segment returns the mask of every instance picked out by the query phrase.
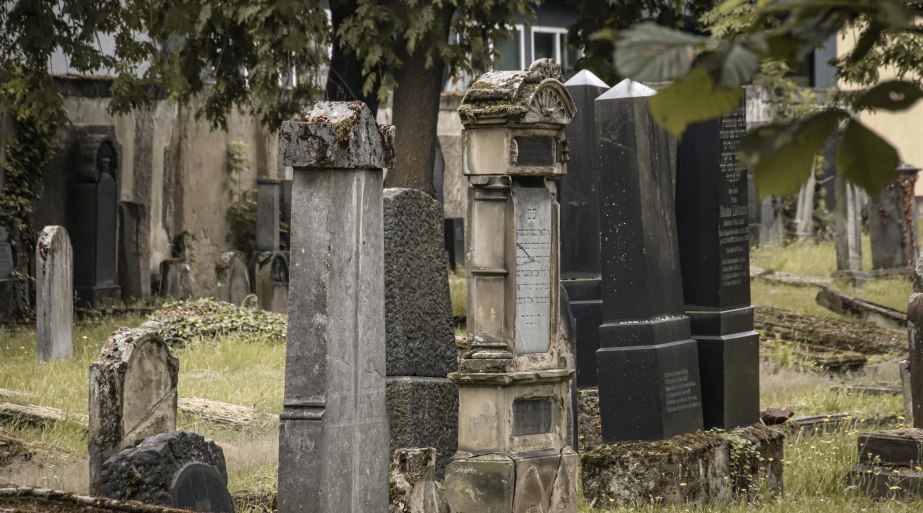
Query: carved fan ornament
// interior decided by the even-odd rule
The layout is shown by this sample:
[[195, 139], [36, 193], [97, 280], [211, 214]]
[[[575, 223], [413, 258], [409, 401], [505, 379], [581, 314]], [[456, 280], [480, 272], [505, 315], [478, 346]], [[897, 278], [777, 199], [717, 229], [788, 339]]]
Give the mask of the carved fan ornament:
[[552, 89], [548, 87], [538, 89], [532, 99], [529, 112], [542, 120], [554, 120], [565, 119], [568, 117], [564, 102], [560, 96]]

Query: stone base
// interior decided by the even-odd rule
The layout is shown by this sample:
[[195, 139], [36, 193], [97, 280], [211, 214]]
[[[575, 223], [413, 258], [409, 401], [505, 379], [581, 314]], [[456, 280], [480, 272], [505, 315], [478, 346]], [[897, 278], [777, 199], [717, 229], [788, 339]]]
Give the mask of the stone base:
[[733, 335], [713, 336], [693, 336], [698, 343], [699, 365], [702, 389], [702, 404], [704, 427], [727, 429], [754, 424], [759, 421], [759, 336], [754, 330]]
[[75, 300], [76, 306], [83, 307], [97, 308], [106, 306], [110, 306], [121, 303], [122, 299], [120, 286], [116, 285], [110, 285], [108, 286], [86, 287], [79, 287], [75, 288], [76, 299]]
[[523, 454], [490, 454], [477, 456], [460, 451], [446, 469], [446, 496], [450, 511], [457, 513], [531, 513], [537, 511], [564, 513], [578, 513], [577, 474], [580, 458], [572, 449], [566, 447], [560, 454], [553, 451]]
[[784, 434], [778, 430], [758, 424], [726, 432], [712, 431], [680, 435], [668, 440], [653, 442], [626, 442], [614, 444], [603, 444], [581, 453], [581, 476], [584, 501], [607, 507], [627, 507], [650, 503], [673, 504], [688, 502], [724, 502], [754, 499], [764, 487], [772, 494], [781, 495], [783, 490], [783, 471], [782, 467]]
[[[625, 347], [602, 347], [596, 353], [599, 382], [600, 408], [603, 440], [610, 442], [634, 440], [662, 440], [679, 434], [702, 430], [703, 424], [697, 343], [692, 339], [654, 345]], [[600, 332], [602, 344], [606, 334], [602, 325]]]
[[386, 400], [389, 419], [390, 451], [392, 455], [400, 448], [413, 448], [434, 447], [438, 455], [435, 466], [437, 479], [442, 479], [446, 467], [457, 449], [458, 433], [458, 387], [448, 378], [407, 377], [386, 377]]

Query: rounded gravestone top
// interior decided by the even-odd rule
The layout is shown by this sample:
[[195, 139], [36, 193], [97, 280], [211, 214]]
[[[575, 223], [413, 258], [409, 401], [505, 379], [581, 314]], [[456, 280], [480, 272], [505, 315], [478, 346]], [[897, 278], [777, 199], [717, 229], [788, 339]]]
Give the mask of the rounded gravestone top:
[[222, 513], [234, 513], [233, 500], [222, 477], [215, 468], [209, 465], [197, 462], [187, 464], [176, 473], [170, 488], [171, 506], [199, 512]]

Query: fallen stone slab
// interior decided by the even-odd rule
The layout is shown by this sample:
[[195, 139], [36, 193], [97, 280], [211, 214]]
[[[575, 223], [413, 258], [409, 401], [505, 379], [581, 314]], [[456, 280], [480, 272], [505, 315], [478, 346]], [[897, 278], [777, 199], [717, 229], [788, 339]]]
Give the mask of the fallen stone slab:
[[875, 325], [883, 328], [896, 329], [904, 329], [908, 326], [906, 313], [825, 287], [816, 294], [815, 303], [835, 313], [856, 319], [861, 322]]
[[893, 330], [871, 325], [819, 316], [809, 315], [775, 308], [757, 307], [755, 311], [755, 327], [768, 335], [777, 336], [784, 341], [803, 342], [835, 349], [853, 351], [867, 355], [877, 355], [893, 353], [904, 353], [907, 349], [907, 330]]
[[754, 425], [727, 431], [712, 431], [682, 434], [667, 440], [652, 442], [623, 442], [612, 444], [601, 444], [581, 453], [581, 475], [584, 500], [598, 508], [627, 507], [655, 503], [659, 504], [702, 503], [711, 502], [724, 503], [755, 499], [764, 489], [775, 495], [781, 495], [783, 490], [783, 475], [782, 468], [784, 436], [781, 430], [761, 425]]
[[64, 410], [51, 407], [31, 404], [12, 402], [0, 402], [0, 421], [25, 424], [30, 426], [39, 427], [45, 427], [54, 424], [69, 422], [77, 423], [85, 427], [88, 423], [88, 417], [83, 414], [65, 412]]
[[55, 490], [16, 486], [14, 487], [0, 487], [0, 512], [5, 510], [17, 513], [107, 513], [111, 512], [130, 513], [189, 513], [185, 510], [143, 504], [131, 501], [125, 502], [98, 497], [83, 496]]
[[193, 416], [214, 424], [237, 428], [241, 428], [277, 418], [277, 416], [260, 412], [255, 408], [195, 397], [183, 397], [178, 399], [178, 410], [187, 415]]
[[771, 284], [786, 285], [802, 287], [827, 287], [833, 283], [833, 278], [820, 276], [804, 275], [782, 271], [770, 271], [763, 272], [755, 276], [759, 279]]
[[[867, 357], [861, 353], [801, 342], [791, 342], [783, 340], [781, 341], [788, 344], [793, 362], [802, 362], [809, 363], [821, 370], [832, 372], [856, 371], [867, 365]], [[769, 337], [761, 341], [760, 350], [760, 359], [769, 360], [777, 349], [777, 342]]]
[[832, 387], [832, 389], [838, 391], [849, 394], [850, 393], [854, 393], [870, 395], [902, 395], [902, 387], [883, 384], [873, 385], [860, 385], [839, 385]]
[[37, 394], [30, 392], [12, 390], [0, 388], [0, 398], [20, 402], [28, 401], [36, 398]]
[[893, 427], [902, 424], [902, 419], [896, 416], [868, 418], [861, 418], [846, 412], [838, 413], [798, 416], [781, 425], [791, 432], [798, 431], [804, 433], [819, 433], [864, 427], [869, 428]]

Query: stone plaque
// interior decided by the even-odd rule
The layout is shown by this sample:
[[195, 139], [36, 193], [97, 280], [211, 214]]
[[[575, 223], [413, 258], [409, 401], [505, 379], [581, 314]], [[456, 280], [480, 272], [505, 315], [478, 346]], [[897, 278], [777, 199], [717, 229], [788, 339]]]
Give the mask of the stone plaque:
[[[719, 204], [721, 205], [719, 217], [720, 284], [723, 294], [733, 294], [733, 290], [749, 284], [749, 242], [747, 184], [744, 174], [747, 170], [740, 168], [736, 155], [738, 142], [746, 132], [746, 122], [742, 108], [721, 118], [720, 136], [721, 154], [720, 160], [721, 180]], [[747, 298], [739, 298], [745, 302]]]
[[517, 156], [516, 165], [522, 167], [550, 167], [555, 165], [556, 161], [556, 146], [555, 139], [551, 137], [519, 136], [514, 138], [518, 152]]
[[513, 192], [513, 199], [515, 215], [516, 265], [516, 291], [515, 346], [516, 354], [547, 352], [550, 345], [550, 319], [552, 268], [552, 196], [546, 188], [516, 188]]
[[234, 513], [233, 501], [222, 476], [211, 466], [203, 463], [193, 462], [186, 465], [177, 473], [170, 488], [172, 506], [199, 512], [222, 513]]
[[7, 230], [4, 226], [0, 226], [0, 280], [3, 280], [9, 277], [12, 273], [14, 269], [14, 265], [11, 247], [8, 238], [8, 234]]
[[553, 400], [549, 397], [544, 397], [540, 398], [523, 398], [514, 400], [513, 405], [513, 435], [516, 436], [548, 433], [552, 431], [554, 426], [553, 417]]

